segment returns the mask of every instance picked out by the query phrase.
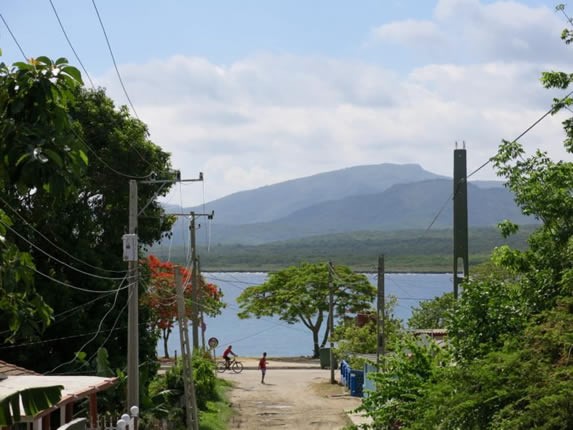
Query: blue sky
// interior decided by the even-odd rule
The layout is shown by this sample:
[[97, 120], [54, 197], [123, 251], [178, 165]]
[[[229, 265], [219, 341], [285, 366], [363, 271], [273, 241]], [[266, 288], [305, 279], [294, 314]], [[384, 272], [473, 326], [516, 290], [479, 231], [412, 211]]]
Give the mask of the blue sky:
[[[538, 80], [543, 70], [570, 70], [571, 48], [565, 47], [558, 37], [566, 22], [550, 1], [420, 0], [304, 1], [199, 1], [96, 0], [128, 92], [140, 118], [149, 125], [152, 140], [173, 154], [173, 164], [186, 177], [196, 177], [201, 170], [205, 175], [204, 187], [188, 185], [170, 195], [171, 203], [196, 204], [235, 192], [331, 170], [363, 164], [392, 163], [416, 163], [433, 172], [451, 176], [453, 142], [466, 140], [469, 171], [493, 156], [500, 141], [516, 137], [548, 109], [551, 99], [561, 93], [542, 89]], [[91, 0], [52, 0], [75, 48], [96, 85], [103, 86], [118, 105], [126, 104]], [[78, 65], [58, 24], [49, 0], [5, 1], [0, 10], [27, 56], [67, 57], [72, 64]], [[570, 156], [562, 150], [562, 116], [548, 118], [521, 141], [530, 152], [539, 147], [556, 159]], [[0, 45], [5, 63], [23, 59], [6, 28], [0, 24]], [[479, 179], [494, 179], [494, 172], [488, 167], [475, 176]]]

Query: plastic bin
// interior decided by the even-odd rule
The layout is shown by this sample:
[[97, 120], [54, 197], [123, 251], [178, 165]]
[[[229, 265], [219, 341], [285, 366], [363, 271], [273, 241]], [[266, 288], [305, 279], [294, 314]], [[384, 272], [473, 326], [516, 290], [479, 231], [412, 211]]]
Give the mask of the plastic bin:
[[[330, 348], [321, 348], [319, 354], [320, 362], [321, 369], [330, 368]], [[338, 365], [336, 359], [334, 359], [334, 369], [338, 369]]]
[[350, 382], [349, 387], [351, 396], [358, 397], [362, 397], [363, 393], [364, 375], [363, 371], [351, 369], [350, 374], [349, 380]]

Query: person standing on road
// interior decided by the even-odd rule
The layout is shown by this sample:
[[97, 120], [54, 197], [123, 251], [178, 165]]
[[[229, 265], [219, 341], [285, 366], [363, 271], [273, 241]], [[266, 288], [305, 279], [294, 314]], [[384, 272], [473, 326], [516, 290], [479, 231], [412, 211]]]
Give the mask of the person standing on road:
[[261, 382], [262, 384], [266, 383], [264, 382], [266, 371], [267, 362], [266, 358], [267, 354], [268, 353], [264, 352], [260, 360], [259, 359], [259, 363], [258, 367], [261, 371], [262, 379], [261, 377]]
[[234, 357], [238, 356], [232, 351], [232, 345], [229, 345], [225, 350], [223, 354], [223, 358], [225, 359], [227, 370], [230, 366], [230, 364], [231, 360], [230, 355], [233, 355]]

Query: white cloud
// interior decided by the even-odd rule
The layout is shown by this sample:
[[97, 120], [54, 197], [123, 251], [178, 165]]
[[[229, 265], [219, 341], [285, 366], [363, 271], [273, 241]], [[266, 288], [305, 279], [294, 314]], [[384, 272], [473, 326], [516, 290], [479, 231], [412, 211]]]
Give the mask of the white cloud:
[[384, 45], [390, 43], [399, 44], [405, 48], [413, 49], [416, 55], [422, 55], [427, 59], [428, 51], [442, 62], [457, 62], [470, 63], [500, 61], [504, 62], [519, 61], [528, 61], [535, 57], [537, 61], [563, 62], [570, 53], [559, 39], [561, 31], [566, 24], [554, 11], [545, 6], [531, 7], [516, 1], [499, 1], [488, 3], [477, 0], [439, 0], [435, 8], [432, 20], [416, 20], [408, 19], [384, 24], [374, 29], [369, 40]]
[[[544, 90], [537, 81], [542, 70], [560, 67], [559, 40], [547, 41], [557, 19], [543, 8], [530, 8], [513, 2], [481, 3], [476, 0], [441, 0], [435, 11], [435, 22], [411, 22], [406, 26], [391, 23], [376, 30], [401, 43], [437, 41], [446, 34], [446, 23], [456, 23], [456, 28], [467, 27], [459, 43], [473, 52], [481, 51], [480, 61], [429, 63], [401, 74], [382, 66], [352, 60], [270, 53], [254, 55], [227, 65], [213, 63], [203, 58], [179, 56], [121, 68], [122, 74], [142, 120], [148, 123], [154, 141], [173, 154], [173, 165], [182, 171], [184, 177], [196, 177], [199, 171], [205, 172], [205, 199], [212, 200], [233, 192], [354, 165], [384, 163], [418, 163], [430, 171], [451, 176], [453, 142], [465, 140], [468, 148], [468, 170], [477, 167], [494, 154], [501, 140], [514, 138], [547, 110], [555, 93]], [[521, 140], [529, 150], [540, 147], [560, 158], [566, 155], [561, 148], [562, 132], [559, 118], [548, 118]], [[99, 80], [115, 100], [124, 99], [112, 72]], [[203, 193], [192, 187], [184, 196], [184, 204], [200, 204]], [[481, 178], [495, 178], [490, 168], [480, 171]], [[538, 35], [549, 46], [542, 46], [528, 32]], [[448, 43], [454, 43], [459, 34], [448, 34]]]
[[402, 21], [385, 24], [375, 28], [371, 32], [371, 43], [397, 43], [407, 45], [405, 46], [434, 47], [440, 45], [446, 42], [446, 35], [442, 33], [438, 25], [434, 22], [426, 20], [420, 20], [408, 19]]

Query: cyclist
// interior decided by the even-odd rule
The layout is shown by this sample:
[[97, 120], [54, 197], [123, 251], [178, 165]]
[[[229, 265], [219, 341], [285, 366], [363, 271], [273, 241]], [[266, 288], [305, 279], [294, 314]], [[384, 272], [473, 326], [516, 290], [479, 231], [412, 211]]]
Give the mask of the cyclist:
[[237, 353], [236, 355], [232, 350], [232, 345], [229, 345], [225, 350], [223, 354], [223, 358], [225, 359], [227, 370], [230, 366], [231, 360], [230, 355], [232, 355], [235, 357], [237, 357]]

